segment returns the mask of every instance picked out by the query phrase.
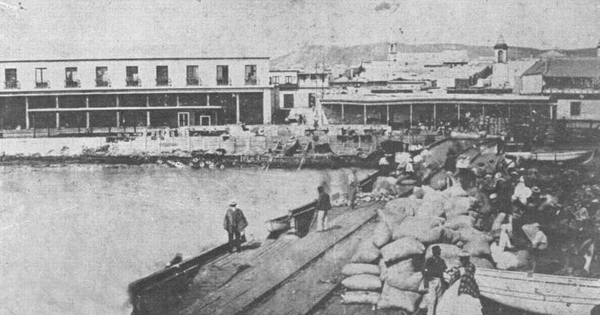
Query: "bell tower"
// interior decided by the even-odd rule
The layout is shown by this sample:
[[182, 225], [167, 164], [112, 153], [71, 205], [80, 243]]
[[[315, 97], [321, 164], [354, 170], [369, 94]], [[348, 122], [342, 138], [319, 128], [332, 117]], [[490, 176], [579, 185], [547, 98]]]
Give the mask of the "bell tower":
[[499, 63], [506, 64], [508, 60], [508, 47], [504, 40], [503, 36], [501, 35], [500, 35], [497, 42], [494, 46], [493, 48], [494, 48], [495, 63]]
[[393, 42], [391, 42], [389, 43], [388, 52], [388, 61], [393, 62], [397, 62], [397, 43]]

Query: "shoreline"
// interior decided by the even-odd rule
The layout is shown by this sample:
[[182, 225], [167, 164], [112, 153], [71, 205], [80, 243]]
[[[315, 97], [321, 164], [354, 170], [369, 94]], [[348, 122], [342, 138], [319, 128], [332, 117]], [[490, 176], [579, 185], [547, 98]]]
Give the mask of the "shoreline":
[[[0, 156], [0, 166], [27, 166], [38, 167], [62, 165], [105, 165], [109, 166], [122, 165], [134, 166], [147, 165], [162, 165], [166, 167], [199, 169], [204, 168], [218, 169], [221, 165], [225, 168], [240, 167], [255, 167], [285, 169], [336, 169], [348, 167], [371, 168], [376, 167], [376, 160], [351, 156], [321, 155], [293, 156], [289, 157], [281, 156], [271, 156], [266, 154], [248, 155], [228, 155], [220, 156], [212, 154], [194, 156], [166, 155], [155, 156], [137, 155], [122, 155], [116, 156], [104, 155], [56, 156]], [[201, 166], [202, 161], [205, 165]]]

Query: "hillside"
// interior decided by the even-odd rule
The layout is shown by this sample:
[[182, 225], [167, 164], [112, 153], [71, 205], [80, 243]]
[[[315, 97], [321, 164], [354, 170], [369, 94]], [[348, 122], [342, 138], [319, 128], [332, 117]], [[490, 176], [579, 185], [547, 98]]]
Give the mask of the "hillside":
[[[348, 66], [357, 65], [362, 61], [386, 60], [388, 46], [385, 42], [377, 44], [349, 46], [349, 47], [334, 46], [312, 45], [306, 46], [300, 50], [271, 60], [271, 65], [273, 69], [296, 68], [314, 68], [316, 64], [324, 63], [331, 66], [340, 64]], [[466, 50], [471, 59], [476, 59], [480, 57], [493, 57], [493, 48], [485, 46], [475, 46], [452, 44], [422, 44], [418, 45], [398, 44], [398, 52], [440, 52], [453, 49], [462, 50]], [[526, 58], [535, 57], [547, 51], [539, 49], [522, 47], [511, 47], [509, 50], [509, 59], [513, 60]], [[579, 49], [577, 50], [557, 50], [568, 56], [595, 56], [596, 49]]]

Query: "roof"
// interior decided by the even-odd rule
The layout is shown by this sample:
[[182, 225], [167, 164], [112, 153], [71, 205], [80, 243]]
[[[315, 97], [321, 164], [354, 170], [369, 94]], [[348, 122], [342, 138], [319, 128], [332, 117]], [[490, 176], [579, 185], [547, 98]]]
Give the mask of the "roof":
[[498, 39], [496, 45], [495, 43], [494, 49], [508, 49], [508, 45], [506, 44], [504, 39], [502, 35], [500, 35]]
[[270, 69], [269, 72], [295, 72], [297, 73], [301, 71], [297, 69], [296, 69]]
[[418, 102], [428, 103], [437, 102], [462, 102], [460, 103], [497, 102], [524, 103], [539, 103], [543, 104], [551, 102], [549, 96], [534, 96], [514, 94], [486, 95], [488, 94], [457, 94], [435, 93], [413, 93], [409, 94], [344, 94], [326, 95], [322, 102], [330, 104], [331, 103], [358, 104], [362, 105], [367, 104], [379, 105], [384, 104], [409, 102], [407, 103]]
[[107, 47], [103, 49], [98, 49], [83, 45], [70, 47], [49, 47], [45, 50], [41, 49], [34, 50], [30, 50], [25, 46], [4, 50], [0, 55], [0, 60], [10, 62], [37, 61], [88, 60], [151, 59], [252, 59], [256, 58], [261, 59], [271, 59], [266, 55], [253, 52], [234, 45], [229, 45], [230, 49], [225, 46], [218, 47], [193, 47], [193, 45], [175, 45], [145, 44], [135, 47]]
[[537, 57], [542, 58], [556, 58], [565, 57], [565, 55], [557, 51], [553, 50], [542, 53]]
[[551, 59], [545, 59], [537, 61], [537, 62], [523, 73], [523, 76], [534, 75], [541, 75], [547, 77], [567, 77], [590, 78], [600, 78], [600, 58], [553, 58]]

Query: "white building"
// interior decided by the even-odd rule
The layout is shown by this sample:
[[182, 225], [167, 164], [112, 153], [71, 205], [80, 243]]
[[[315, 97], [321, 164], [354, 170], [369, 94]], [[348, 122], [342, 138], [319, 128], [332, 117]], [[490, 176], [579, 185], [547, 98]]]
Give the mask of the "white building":
[[0, 60], [0, 71], [3, 80], [0, 92], [0, 115], [3, 129], [55, 128], [74, 127], [80, 128], [138, 126], [163, 126], [178, 127], [182, 126], [234, 124], [242, 121], [249, 124], [266, 124], [271, 122], [271, 87], [269, 83], [269, 57], [224, 57], [220, 56], [202, 57], [177, 57], [158, 58], [147, 55], [143, 57], [129, 58], [48, 59]]

